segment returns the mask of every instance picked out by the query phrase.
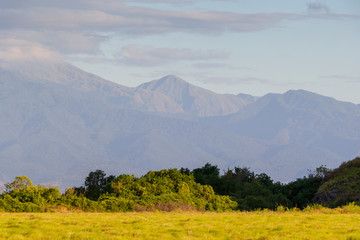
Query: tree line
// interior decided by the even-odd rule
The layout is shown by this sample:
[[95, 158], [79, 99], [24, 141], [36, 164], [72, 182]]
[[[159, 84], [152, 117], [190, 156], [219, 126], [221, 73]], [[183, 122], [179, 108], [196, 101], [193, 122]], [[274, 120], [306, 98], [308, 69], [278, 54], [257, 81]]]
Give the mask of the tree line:
[[[343, 173], [348, 166], [355, 167], [359, 171], [356, 176], [360, 175], [360, 158], [344, 163], [337, 169], [331, 170], [323, 166], [318, 167], [315, 171], [310, 171], [308, 175], [286, 184], [273, 181], [266, 173], [256, 174], [248, 168], [235, 167], [226, 171], [221, 175], [218, 167], [209, 163], [200, 168], [190, 170], [186, 168], [176, 169], [166, 169], [158, 171], [150, 171], [140, 178], [133, 175], [122, 174], [117, 177], [113, 175], [107, 176], [105, 172], [101, 170], [92, 171], [85, 179], [84, 186], [69, 188], [62, 194], [57, 187], [35, 186], [27, 176], [17, 176], [13, 182], [5, 184], [5, 192], [0, 195], [0, 211], [19, 212], [30, 212], [55, 211], [63, 209], [70, 210], [76, 209], [86, 211], [109, 211], [113, 212], [158, 210], [169, 211], [177, 209], [188, 210], [213, 211], [220, 211], [267, 209], [274, 210], [280, 206], [288, 208], [305, 208], [311, 204], [318, 203], [332, 207], [346, 204], [351, 201], [359, 201], [360, 194], [341, 195], [341, 202], [336, 194], [326, 195], [332, 186], [338, 186], [338, 182], [334, 182], [334, 176], [339, 177], [339, 173]], [[354, 185], [353, 175], [348, 174], [352, 179], [350, 183]], [[353, 168], [347, 172], [354, 174]], [[344, 176], [341, 176], [342, 184], [344, 184]], [[336, 191], [343, 193], [345, 191], [336, 189]]]

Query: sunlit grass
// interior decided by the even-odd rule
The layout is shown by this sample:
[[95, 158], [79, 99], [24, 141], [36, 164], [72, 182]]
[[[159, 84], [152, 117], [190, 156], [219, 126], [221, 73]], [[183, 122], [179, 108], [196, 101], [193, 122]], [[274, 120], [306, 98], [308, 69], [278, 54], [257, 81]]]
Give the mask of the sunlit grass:
[[270, 211], [256, 212], [211, 213], [191, 212], [178, 212], [166, 213], [162, 212], [122, 213], [76, 213], [72, 212], [58, 213], [0, 213], [0, 239], [360, 239], [360, 212], [328, 210], [323, 212], [314, 210], [305, 212], [296, 211], [290, 212], [274, 212]]

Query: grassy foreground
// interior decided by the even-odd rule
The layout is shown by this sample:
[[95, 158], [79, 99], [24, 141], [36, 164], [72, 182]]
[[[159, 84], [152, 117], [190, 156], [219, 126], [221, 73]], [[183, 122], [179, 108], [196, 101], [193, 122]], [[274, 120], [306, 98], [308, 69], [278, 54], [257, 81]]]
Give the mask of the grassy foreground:
[[337, 211], [323, 212], [270, 212], [243, 212], [223, 213], [179, 212], [166, 213], [162, 212], [100, 213], [69, 212], [59, 213], [0, 213], [0, 239], [233, 239], [350, 239], [360, 239], [360, 213], [346, 213]]

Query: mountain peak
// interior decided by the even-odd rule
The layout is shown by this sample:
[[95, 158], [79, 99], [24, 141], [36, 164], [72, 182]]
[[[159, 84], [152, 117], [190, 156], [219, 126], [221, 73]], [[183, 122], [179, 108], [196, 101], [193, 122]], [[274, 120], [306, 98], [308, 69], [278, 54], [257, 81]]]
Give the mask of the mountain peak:
[[111, 174], [122, 172], [141, 174], [148, 170], [159, 168], [180, 167], [196, 167], [207, 161], [218, 164], [222, 167], [246, 165], [258, 172], [265, 171], [280, 180], [287, 181], [307, 170], [326, 163], [330, 168], [340, 161], [360, 154], [360, 110], [359, 105], [338, 102], [307, 91], [300, 90], [290, 91], [284, 94], [270, 94], [255, 100], [247, 95], [218, 94], [192, 85], [173, 74], [135, 88], [124, 88], [66, 64], [49, 64], [25, 68], [13, 65], [13, 71], [0, 69], [0, 124], [2, 128], [0, 136], [0, 157], [7, 168], [0, 168], [0, 181], [4, 182], [21, 173], [42, 182], [54, 181], [73, 186], [82, 180], [75, 172], [89, 172], [94, 169], [112, 170]]
[[192, 116], [199, 116], [203, 117], [208, 116], [212, 116], [225, 115], [237, 112], [241, 108], [247, 104], [255, 100], [246, 95], [246, 97], [239, 95], [239, 96], [228, 94], [218, 94], [200, 87], [195, 86], [176, 76], [172, 75], [168, 75], [163, 78], [142, 84], [138, 88], [159, 92], [167, 96], [179, 105], [187, 113]]
[[174, 75], [168, 75], [166, 76], [161, 78], [157, 80], [153, 80], [153, 81], [142, 84], [137, 88], [140, 88], [149, 89], [158, 91], [166, 95], [167, 95], [168, 92], [177, 91], [182, 91], [189, 88], [190, 84], [188, 83], [184, 80]]
[[34, 62], [21, 62], [17, 65], [13, 64], [4, 65], [0, 64], [0, 72], [6, 72], [9, 74], [14, 75], [27, 81], [28, 82], [47, 83], [51, 83], [73, 88], [85, 92], [101, 92], [106, 91], [109, 93], [122, 94], [130, 88], [124, 86], [104, 79], [96, 75], [84, 71], [70, 64], [63, 61], [44, 61], [34, 60]]
[[289, 97], [288, 96], [305, 97], [315, 98], [322, 97], [326, 97], [319, 94], [309, 91], [301, 89], [296, 89], [298, 90], [289, 90], [282, 95]]
[[318, 108], [322, 109], [327, 108], [337, 108], [334, 106], [339, 106], [345, 103], [345, 105], [352, 105], [351, 103], [347, 103], [339, 101], [331, 97], [325, 96], [312, 92], [300, 89], [301, 90], [290, 90], [286, 92], [282, 95], [283, 99], [290, 105], [295, 105], [299, 106], [300, 105], [307, 108], [308, 109], [315, 109], [319, 110]]
[[179, 77], [175, 75], [169, 75], [165, 76], [158, 80], [161, 81], [166, 82], [164, 81], [173, 82], [180, 82], [185, 83], [183, 82], [187, 83], [186, 81]]

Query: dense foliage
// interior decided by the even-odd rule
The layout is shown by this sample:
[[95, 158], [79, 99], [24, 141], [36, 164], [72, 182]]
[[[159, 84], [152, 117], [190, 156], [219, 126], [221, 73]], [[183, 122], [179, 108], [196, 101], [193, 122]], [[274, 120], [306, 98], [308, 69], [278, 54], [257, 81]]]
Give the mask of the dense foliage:
[[221, 176], [219, 168], [208, 163], [204, 167], [191, 170], [184, 168], [178, 169], [168, 169], [157, 171], [151, 171], [141, 177], [136, 177], [132, 175], [107, 176], [101, 169], [89, 173], [84, 182], [84, 186], [67, 189], [62, 195], [57, 187], [34, 186], [30, 179], [25, 176], [15, 178], [13, 182], [5, 184], [5, 191], [0, 197], [0, 211], [19, 212], [30, 212], [53, 211], [59, 209], [91, 211], [131, 211], [158, 210], [169, 211], [178, 209], [187, 210], [216, 211], [267, 209], [291, 208], [295, 207], [305, 209], [315, 203], [319, 203], [331, 207], [335, 207], [355, 201], [360, 201], [360, 157], [345, 163], [338, 168], [332, 171], [322, 166], [311, 172], [307, 176], [286, 184], [275, 182], [265, 173], [256, 174], [248, 168], [239, 168], [229, 169]]
[[218, 167], [208, 163], [204, 167], [192, 170], [195, 178], [199, 183], [211, 185], [218, 194], [231, 196], [238, 204], [239, 209], [244, 210], [248, 210], [262, 208], [275, 209], [277, 205], [287, 205], [288, 201], [282, 192], [282, 185], [279, 183], [273, 183], [269, 176], [263, 173], [256, 175], [247, 168], [241, 168], [235, 167], [234, 170], [227, 170], [224, 175], [220, 176]]
[[6, 189], [6, 193], [0, 197], [0, 209], [7, 211], [14, 212], [32, 212], [41, 211], [47, 207], [54, 204], [58, 201], [61, 196], [59, 189], [54, 187], [34, 186], [30, 179], [25, 176], [20, 177], [16, 177], [13, 182], [5, 185]]
[[319, 203], [329, 207], [335, 207], [346, 204], [350, 202], [360, 202], [360, 157], [358, 157], [353, 160], [343, 163], [337, 168], [327, 175], [323, 183], [317, 191], [315, 200]]
[[125, 175], [121, 175], [114, 180], [111, 184], [112, 192], [112, 196], [125, 199], [131, 200], [140, 205], [146, 207], [150, 207], [163, 204], [176, 203], [176, 204], [190, 206], [196, 209], [216, 211], [222, 211], [234, 209], [236, 208], [236, 203], [231, 200], [228, 196], [220, 196], [215, 194], [211, 186], [196, 183], [192, 175], [187, 175], [182, 173], [176, 169], [168, 169], [170, 170], [152, 171], [149, 172], [141, 178], [136, 178], [133, 176]]
[[274, 182], [266, 173], [256, 174], [248, 168], [242, 168], [236, 167], [232, 170], [228, 169], [221, 177], [218, 167], [207, 163], [204, 167], [192, 170], [192, 172], [197, 182], [204, 184], [208, 184], [212, 186], [217, 194], [231, 196], [238, 204], [238, 208], [241, 210], [252, 210], [262, 208], [275, 209], [279, 206], [294, 207], [303, 208], [312, 203], [316, 193], [323, 180], [330, 170], [323, 166], [317, 168], [315, 172], [310, 172], [308, 176], [296, 180], [287, 184], [283, 184], [279, 182]]
[[133, 175], [121, 175], [116, 178], [112, 176], [106, 178], [104, 172], [100, 170], [90, 173], [85, 182], [84, 187], [74, 188], [67, 189], [65, 193], [61, 195], [59, 189], [52, 187], [34, 186], [28, 178], [24, 176], [15, 178], [14, 182], [6, 184], [6, 192], [0, 196], [0, 210], [18, 212], [32, 212], [45, 211], [63, 207], [70, 209], [78, 209], [88, 211], [122, 211], [145, 210], [153, 210], [157, 209], [167, 211], [178, 209], [187, 209], [214, 211], [227, 211], [237, 209], [237, 203], [233, 201], [227, 196], [216, 195], [211, 186], [196, 183], [192, 175], [183, 174], [178, 169], [167, 169], [169, 170], [151, 171], [142, 177], [138, 178]]

